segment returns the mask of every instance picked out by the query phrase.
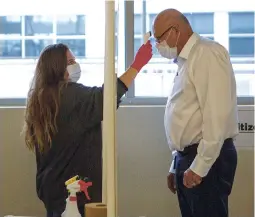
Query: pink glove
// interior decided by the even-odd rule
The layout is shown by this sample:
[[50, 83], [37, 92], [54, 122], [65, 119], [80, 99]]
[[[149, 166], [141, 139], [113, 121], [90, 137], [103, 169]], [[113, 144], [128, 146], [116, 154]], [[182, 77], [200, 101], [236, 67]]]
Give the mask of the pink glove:
[[138, 71], [140, 71], [143, 67], [144, 66], [149, 62], [152, 57], [152, 46], [149, 40], [147, 43], [142, 45], [139, 49], [132, 64], [131, 63], [131, 67], [137, 70]]

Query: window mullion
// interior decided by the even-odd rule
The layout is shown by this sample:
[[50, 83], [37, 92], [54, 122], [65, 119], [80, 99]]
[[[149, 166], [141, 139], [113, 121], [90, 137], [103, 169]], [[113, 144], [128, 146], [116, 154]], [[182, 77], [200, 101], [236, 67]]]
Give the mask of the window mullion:
[[[125, 20], [124, 18], [125, 26], [125, 55], [125, 68], [129, 67], [132, 63], [134, 58], [134, 1], [125, 1]], [[134, 82], [130, 85], [129, 90], [126, 95], [127, 98], [134, 98], [135, 94], [135, 87]]]

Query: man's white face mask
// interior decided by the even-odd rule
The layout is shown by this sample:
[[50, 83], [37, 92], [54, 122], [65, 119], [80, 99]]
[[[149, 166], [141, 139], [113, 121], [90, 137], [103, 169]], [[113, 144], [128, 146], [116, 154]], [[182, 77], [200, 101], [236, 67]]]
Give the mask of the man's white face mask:
[[175, 46], [171, 48], [167, 43], [167, 41], [172, 31], [171, 29], [166, 39], [163, 41], [157, 44], [156, 45], [156, 46], [158, 50], [158, 51], [162, 57], [169, 59], [173, 59], [177, 58], [178, 53], [177, 50], [177, 46], [180, 34], [180, 32], [179, 32]]
[[77, 63], [70, 65], [67, 66], [67, 71], [69, 74], [69, 78], [72, 82], [76, 82], [80, 79], [81, 75], [81, 69], [79, 64]]

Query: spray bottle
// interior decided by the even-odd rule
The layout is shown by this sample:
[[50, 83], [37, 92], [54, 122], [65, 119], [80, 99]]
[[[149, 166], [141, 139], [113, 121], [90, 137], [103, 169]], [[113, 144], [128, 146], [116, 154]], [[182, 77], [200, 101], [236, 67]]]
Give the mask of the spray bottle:
[[62, 213], [61, 217], [81, 217], [81, 215], [78, 209], [77, 204], [77, 197], [76, 193], [83, 191], [85, 195], [88, 200], [90, 200], [90, 198], [87, 190], [88, 188], [88, 187], [92, 186], [92, 182], [87, 182], [85, 178], [85, 180], [83, 180], [78, 176], [76, 176], [66, 181], [65, 184], [67, 188], [69, 195], [67, 199], [66, 200], [66, 208], [64, 212]]

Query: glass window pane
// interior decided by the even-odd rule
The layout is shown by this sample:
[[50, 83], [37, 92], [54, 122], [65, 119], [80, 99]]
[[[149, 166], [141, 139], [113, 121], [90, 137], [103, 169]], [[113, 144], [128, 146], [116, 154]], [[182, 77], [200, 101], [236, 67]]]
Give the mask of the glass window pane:
[[234, 57], [254, 57], [254, 37], [242, 37], [240, 38], [230, 37], [229, 42], [229, 51], [231, 56]]
[[115, 11], [115, 33], [118, 33], [119, 17], [119, 15], [118, 11]]
[[118, 56], [118, 37], [119, 36], [115, 35], [115, 56]]
[[136, 54], [143, 42], [141, 38], [135, 38], [134, 41], [134, 54]]
[[68, 16], [58, 16], [57, 19], [57, 35], [85, 35], [85, 15], [76, 15], [70, 16], [66, 15]]
[[25, 40], [25, 56], [28, 58], [34, 58], [38, 57], [43, 49], [48, 45], [53, 44], [53, 41], [51, 40], [44, 40], [35, 39], [31, 40]]
[[53, 33], [53, 17], [49, 16], [25, 16], [25, 34], [26, 36], [43, 35], [52, 35]]
[[76, 57], [83, 57], [87, 56], [84, 54], [86, 53], [85, 50], [86, 48], [85, 43], [85, 39], [59, 39], [58, 38], [57, 43], [63, 43], [67, 45], [71, 50]]
[[254, 33], [254, 12], [231, 12], [233, 13], [229, 13], [229, 32], [233, 34], [235, 33], [239, 34], [248, 33]]
[[143, 31], [142, 24], [142, 15], [140, 14], [135, 14], [134, 17], [134, 34], [142, 34], [142, 29]]
[[[227, 8], [214, 11], [208, 6], [206, 1], [199, 1], [195, 12], [190, 10], [185, 1], [183, 0], [177, 2], [173, 8], [183, 11], [192, 26], [194, 31], [207, 38], [215, 41], [215, 39], [229, 50], [233, 64], [234, 71], [238, 73], [236, 74], [237, 88], [238, 86], [237, 92], [239, 96], [243, 95], [250, 96], [255, 94], [255, 88], [252, 88], [255, 79], [254, 62], [254, 36], [249, 38], [248, 35], [242, 35], [245, 37], [237, 38], [231, 38], [227, 31], [221, 31], [229, 28], [229, 32], [243, 34], [248, 33], [253, 34], [255, 33], [254, 24], [254, 11], [245, 11], [238, 13], [234, 12]], [[177, 67], [176, 64], [172, 64], [172, 61], [160, 56], [154, 47], [153, 57], [151, 61], [143, 68], [143, 72], [140, 73], [135, 81], [135, 96], [144, 97], [168, 97]], [[169, 2], [165, 1], [165, 4], [159, 4], [158, 0], [151, 0], [146, 2], [147, 27], [151, 28], [152, 23], [157, 14], [169, 7]], [[143, 7], [139, 0], [135, 7], [135, 14], [142, 14]], [[240, 88], [240, 82], [246, 83], [247, 88]], [[138, 48], [138, 40], [136, 40], [134, 46]], [[244, 3], [240, 2], [240, 6]], [[155, 88], [150, 88], [152, 86]]]
[[153, 23], [155, 18], [156, 18], [157, 14], [149, 14], [149, 30], [153, 29], [152, 28]]
[[183, 14], [186, 16], [190, 23], [194, 31], [200, 34], [213, 34], [214, 32], [214, 13], [186, 13], [188, 14]]
[[188, 20], [191, 25], [192, 23], [192, 18], [191, 20], [192, 13], [183, 13], [183, 14]]
[[17, 35], [21, 35], [21, 16], [0, 16], [0, 34], [4, 34], [8, 35], [13, 34]]
[[22, 55], [21, 40], [0, 40], [0, 57], [3, 58], [21, 58]]

